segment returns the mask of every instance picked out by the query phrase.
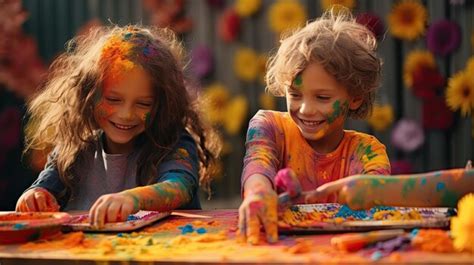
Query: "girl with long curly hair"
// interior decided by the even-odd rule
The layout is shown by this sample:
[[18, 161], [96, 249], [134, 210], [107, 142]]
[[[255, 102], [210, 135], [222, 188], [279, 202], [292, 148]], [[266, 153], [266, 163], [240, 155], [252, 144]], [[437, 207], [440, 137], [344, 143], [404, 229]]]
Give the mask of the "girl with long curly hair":
[[131, 214], [141, 210], [169, 211], [176, 208], [199, 209], [200, 204], [197, 192], [199, 185], [208, 190], [220, 147], [218, 138], [214, 131], [204, 123], [198, 110], [198, 100], [191, 97], [185, 87], [184, 67], [182, 63], [183, 50], [175, 35], [169, 30], [135, 26], [117, 27], [98, 27], [86, 34], [68, 42], [68, 50], [54, 61], [47, 81], [28, 106], [30, 119], [26, 131], [26, 150], [51, 148], [47, 163], [39, 177], [17, 202], [17, 211], [89, 210], [92, 225], [102, 226], [106, 222], [124, 221]]

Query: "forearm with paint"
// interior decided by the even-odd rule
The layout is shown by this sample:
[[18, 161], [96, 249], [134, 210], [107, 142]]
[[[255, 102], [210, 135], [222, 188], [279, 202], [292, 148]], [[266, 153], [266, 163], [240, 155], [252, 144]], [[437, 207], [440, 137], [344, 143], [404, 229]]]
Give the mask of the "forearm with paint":
[[140, 210], [167, 211], [173, 210], [182, 206], [191, 201], [192, 192], [189, 189], [189, 185], [187, 185], [185, 180], [177, 176], [155, 184], [131, 189], [123, 192], [126, 194], [131, 196], [134, 200], [134, 208]]
[[347, 184], [346, 191], [341, 192], [346, 196], [345, 200], [350, 200], [353, 205], [365, 205], [369, 204], [376, 205], [408, 206], [417, 207], [455, 207], [458, 200], [467, 193], [474, 192], [474, 170], [456, 169], [451, 169], [419, 174], [407, 175], [383, 176], [374, 176], [364, 175], [354, 176]]

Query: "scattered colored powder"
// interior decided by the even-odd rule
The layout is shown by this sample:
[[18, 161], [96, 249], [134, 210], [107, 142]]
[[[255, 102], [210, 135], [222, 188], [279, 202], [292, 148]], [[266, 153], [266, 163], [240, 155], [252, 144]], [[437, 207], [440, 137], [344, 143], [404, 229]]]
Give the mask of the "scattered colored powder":
[[26, 227], [26, 225], [22, 223], [17, 223], [19, 224], [15, 224], [13, 227], [13, 229], [18, 230], [20, 230]]
[[299, 238], [301, 239], [296, 239], [296, 244], [285, 249], [285, 251], [294, 254], [302, 254], [306, 253], [311, 252], [312, 247], [314, 243], [312, 241], [303, 239]]
[[425, 185], [427, 182], [426, 178], [423, 178], [420, 183], [422, 184], [420, 185]]
[[190, 224], [186, 224], [188, 225], [177, 227], [181, 230], [181, 234], [193, 233], [194, 231], [194, 229], [192, 225]]
[[196, 231], [198, 234], [202, 234], [207, 233], [207, 230], [204, 228], [200, 228], [196, 229]]
[[445, 183], [441, 182], [440, 182], [438, 183], [437, 183], [436, 187], [436, 191], [439, 192], [444, 189], [445, 189]]
[[384, 256], [382, 252], [378, 251], [376, 251], [372, 253], [371, 258], [372, 260], [376, 261], [382, 258], [384, 257], [382, 256]]
[[141, 219], [140, 218], [136, 216], [131, 214], [131, 216], [130, 214], [127, 218], [127, 221], [133, 221]]
[[440, 252], [447, 253], [454, 252], [453, 243], [449, 236], [447, 231], [442, 230], [438, 229], [421, 229], [412, 240], [412, 246], [419, 249], [423, 251]]

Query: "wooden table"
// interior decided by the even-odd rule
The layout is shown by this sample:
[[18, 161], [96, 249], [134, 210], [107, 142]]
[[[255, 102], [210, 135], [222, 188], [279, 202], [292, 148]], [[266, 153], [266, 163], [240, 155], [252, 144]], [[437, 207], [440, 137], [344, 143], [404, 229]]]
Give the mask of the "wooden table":
[[[272, 245], [263, 244], [256, 246], [240, 243], [235, 240], [235, 234], [237, 223], [237, 210], [215, 210], [213, 211], [189, 211], [175, 212], [168, 218], [134, 233], [87, 233], [77, 232], [67, 233], [60, 237], [46, 242], [38, 242], [19, 245], [8, 245], [0, 246], [0, 265], [13, 264], [149, 264], [174, 262], [179, 263], [237, 263], [241, 264], [254, 263], [327, 263], [335, 262], [350, 263], [362, 263], [373, 262], [368, 254], [363, 252], [353, 253], [343, 253], [332, 248], [329, 243], [332, 235], [311, 235], [281, 236], [279, 243]], [[397, 252], [378, 261], [385, 263], [419, 263], [474, 264], [474, 256], [466, 253], [457, 253], [443, 254], [410, 250]], [[191, 224], [193, 229], [204, 228], [200, 230], [204, 234], [192, 233], [182, 235], [182, 227]]]

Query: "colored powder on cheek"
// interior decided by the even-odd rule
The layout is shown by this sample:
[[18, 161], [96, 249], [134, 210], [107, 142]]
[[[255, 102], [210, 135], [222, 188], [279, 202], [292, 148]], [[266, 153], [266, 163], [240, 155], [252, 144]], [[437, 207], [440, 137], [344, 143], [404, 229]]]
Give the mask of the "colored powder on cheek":
[[141, 119], [146, 125], [149, 125], [150, 123], [150, 116], [151, 116], [150, 112], [148, 112], [144, 114], [143, 115]]
[[445, 189], [445, 183], [441, 182], [438, 182], [436, 186], [436, 191], [439, 192], [444, 189]]

